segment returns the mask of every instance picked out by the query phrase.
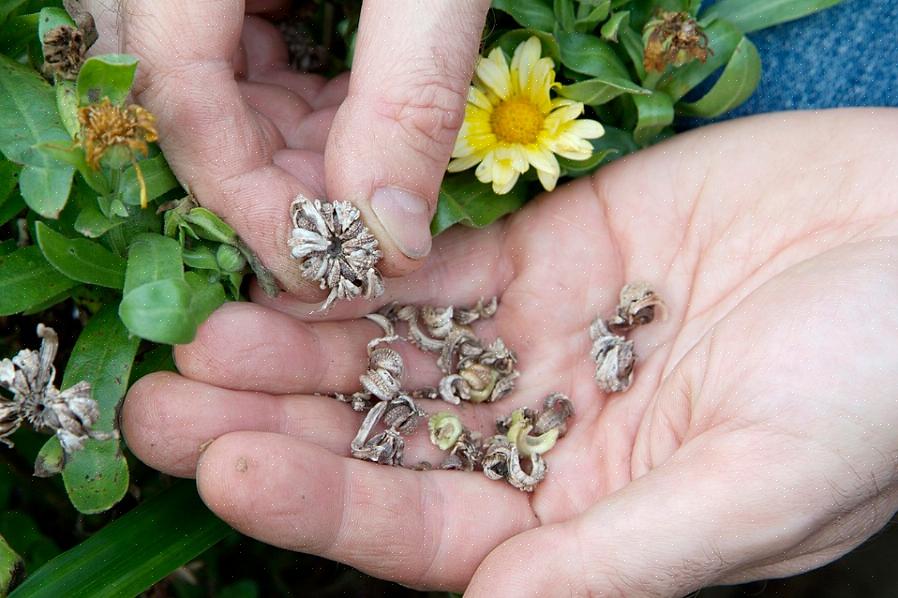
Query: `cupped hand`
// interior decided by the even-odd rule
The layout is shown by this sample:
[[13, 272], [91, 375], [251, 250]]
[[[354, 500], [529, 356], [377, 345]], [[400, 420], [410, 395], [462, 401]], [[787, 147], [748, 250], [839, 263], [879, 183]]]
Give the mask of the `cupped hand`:
[[[138, 458], [176, 476], [196, 476], [201, 497], [219, 516], [246, 534], [276, 545], [341, 560], [375, 575], [418, 587], [468, 589], [474, 595], [679, 596], [708, 584], [789, 575], [832, 561], [881, 528], [897, 508], [898, 410], [898, 111], [861, 110], [768, 115], [699, 129], [605, 167], [594, 178], [580, 180], [536, 200], [522, 212], [483, 231], [457, 229], [440, 236], [425, 267], [391, 287], [379, 302], [339, 304], [326, 319], [290, 298], [222, 306], [201, 329], [197, 341], [174, 352], [182, 375], [160, 373], [143, 378], [131, 389], [123, 410], [124, 437]], [[349, 459], [348, 447], [361, 419], [345, 405], [314, 393], [355, 390], [366, 365], [365, 345], [380, 329], [358, 316], [389, 301], [460, 305], [498, 294], [500, 310], [481, 332], [500, 336], [519, 354], [520, 381], [511, 396], [491, 405], [463, 405], [458, 411], [467, 425], [490, 434], [495, 418], [521, 406], [537, 407], [549, 391], [569, 394], [577, 409], [566, 436], [546, 456], [548, 476], [531, 496], [476, 472], [416, 471]], [[640, 359], [629, 392], [605, 396], [594, 382], [587, 328], [596, 314], [610, 315], [622, 284], [649, 280], [668, 305], [668, 316], [632, 333]], [[402, 342], [409, 390], [439, 379], [431, 357]], [[438, 458], [421, 430], [407, 449], [407, 463]], [[444, 403], [427, 403], [426, 411], [446, 410]]]
[[428, 2], [425, 10], [414, 0], [366, 0], [362, 13], [352, 75], [329, 80], [291, 70], [281, 34], [270, 22], [254, 14], [278, 14], [290, 6], [289, 0], [130, 0], [124, 3], [86, 0], [81, 4], [94, 15], [100, 35], [96, 52], [129, 52], [141, 58], [134, 98], [156, 115], [161, 145], [176, 175], [204, 206], [220, 214], [234, 228], [286, 288], [308, 300], [321, 295], [300, 277], [296, 262], [289, 258], [287, 242], [292, 227], [288, 207], [297, 194], [351, 201], [360, 208], [384, 249], [383, 274], [399, 276], [417, 268], [432, 246], [429, 226], [441, 182], [463, 114], [468, 87], [489, 0], [441, 0]]

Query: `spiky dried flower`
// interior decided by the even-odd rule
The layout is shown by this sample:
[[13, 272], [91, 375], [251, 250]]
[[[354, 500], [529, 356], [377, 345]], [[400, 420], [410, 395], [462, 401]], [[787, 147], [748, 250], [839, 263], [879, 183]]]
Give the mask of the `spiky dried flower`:
[[135, 154], [139, 153], [146, 156], [148, 152], [148, 144], [157, 141], [158, 135], [155, 125], [155, 117], [143, 107], [136, 105], [125, 107], [112, 104], [107, 97], [102, 100], [79, 109], [78, 116], [81, 127], [77, 143], [84, 149], [86, 161], [90, 167], [96, 170], [100, 168], [101, 159], [106, 155], [113, 155], [116, 163], [125, 157], [133, 165], [140, 189], [140, 204], [142, 208], [147, 208], [148, 200], [145, 181]]
[[705, 62], [711, 50], [708, 46], [708, 36], [694, 18], [688, 12], [673, 12], [661, 10], [647, 22], [643, 31], [644, 51], [644, 67], [646, 71], [661, 73], [669, 66], [681, 66], [694, 59]]
[[337, 300], [347, 300], [362, 296], [369, 300], [380, 296], [384, 290], [383, 278], [375, 266], [382, 256], [376, 239], [362, 221], [359, 210], [348, 201], [329, 202], [318, 200], [311, 200], [300, 195], [291, 204], [291, 217], [294, 227], [289, 243], [292, 257], [300, 260], [300, 272], [305, 279], [319, 283], [321, 289], [330, 289], [330, 293], [319, 310], [325, 311]]
[[59, 391], [54, 385], [55, 371], [53, 363], [58, 347], [58, 337], [53, 329], [39, 323], [37, 333], [42, 340], [39, 351], [23, 349], [13, 358], [0, 360], [0, 387], [12, 393], [12, 398], [0, 398], [0, 442], [13, 446], [9, 438], [23, 423], [28, 422], [38, 431], [47, 430], [55, 433], [66, 455], [81, 449], [88, 438], [103, 440], [118, 437], [115, 433], [98, 432], [92, 429], [99, 417], [99, 408], [91, 396], [90, 383], [82, 381], [63, 391]]

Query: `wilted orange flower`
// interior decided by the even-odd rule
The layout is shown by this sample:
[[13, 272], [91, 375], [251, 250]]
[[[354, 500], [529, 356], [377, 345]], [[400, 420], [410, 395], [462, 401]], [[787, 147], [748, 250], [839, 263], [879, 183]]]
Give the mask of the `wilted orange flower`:
[[708, 47], [708, 37], [694, 18], [687, 12], [676, 12], [661, 11], [647, 23], [644, 29], [644, 68], [650, 72], [662, 72], [669, 66], [681, 66], [694, 59], [704, 62], [711, 51]]
[[155, 126], [155, 117], [141, 106], [131, 105], [126, 108], [112, 104], [107, 97], [100, 102], [79, 109], [79, 120], [82, 127], [78, 142], [84, 150], [87, 162], [94, 169], [99, 169], [102, 157], [113, 147], [127, 148], [141, 187], [141, 207], [147, 207], [145, 182], [134, 155], [137, 151], [144, 155], [148, 154], [148, 144], [157, 140], [158, 136]]

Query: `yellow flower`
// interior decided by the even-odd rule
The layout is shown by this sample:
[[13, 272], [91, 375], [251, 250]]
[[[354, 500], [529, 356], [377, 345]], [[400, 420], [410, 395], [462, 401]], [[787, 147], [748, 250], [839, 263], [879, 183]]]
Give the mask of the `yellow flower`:
[[496, 48], [486, 57], [481, 57], [476, 68], [474, 81], [469, 91], [465, 117], [448, 166], [448, 172], [458, 172], [478, 165], [475, 173], [480, 182], [491, 183], [496, 194], [508, 193], [520, 177], [532, 165], [536, 170], [540, 181], [546, 190], [554, 189], [561, 170], [555, 155], [578, 161], [587, 159], [593, 154], [593, 145], [587, 140], [601, 137], [604, 132], [600, 122], [578, 118], [585, 111], [582, 103], [563, 98], [551, 98], [550, 89], [561, 86], [555, 80], [554, 63], [550, 57], [541, 57], [541, 45], [538, 37], [532, 37], [515, 49], [510, 68], [501, 49]]
[[135, 104], [125, 108], [112, 104], [107, 97], [100, 102], [81, 108], [78, 115], [82, 126], [78, 142], [84, 150], [87, 163], [94, 169], [99, 169], [102, 157], [113, 149], [125, 150], [133, 165], [140, 185], [141, 207], [147, 207], [146, 185], [139, 167], [134, 157], [135, 153], [148, 154], [148, 144], [157, 140], [158, 136], [155, 126], [155, 118], [149, 111]]

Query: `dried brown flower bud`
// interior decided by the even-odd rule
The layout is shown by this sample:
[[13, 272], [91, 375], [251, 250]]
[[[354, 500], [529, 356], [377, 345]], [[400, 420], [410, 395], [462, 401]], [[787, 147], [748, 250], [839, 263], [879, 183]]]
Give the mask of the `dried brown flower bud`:
[[347, 201], [330, 202], [308, 199], [300, 195], [292, 202], [291, 215], [294, 228], [289, 244], [292, 257], [301, 260], [300, 267], [302, 276], [308, 280], [319, 282], [321, 289], [330, 289], [330, 293], [320, 309], [327, 310], [335, 300], [347, 300], [362, 296], [369, 300], [379, 296], [384, 292], [383, 279], [375, 266], [382, 256], [376, 239], [362, 222], [359, 210]]
[[67, 25], [61, 25], [46, 32], [43, 39], [44, 63], [45, 73], [49, 76], [55, 75], [68, 80], [75, 80], [85, 59], [87, 46], [83, 32], [77, 28]]
[[643, 32], [644, 50], [644, 67], [647, 72], [664, 72], [668, 66], [681, 66], [694, 59], [704, 62], [711, 51], [708, 45], [708, 37], [698, 23], [688, 12], [671, 12], [662, 10], [645, 25]]
[[12, 393], [12, 399], [0, 398], [0, 442], [13, 446], [8, 439], [26, 420], [37, 430], [49, 430], [56, 434], [66, 455], [81, 449], [88, 438], [103, 440], [118, 437], [115, 433], [98, 432], [91, 429], [99, 417], [98, 405], [91, 397], [91, 388], [89, 383], [82, 381], [63, 391], [58, 391], [54, 384], [55, 370], [53, 363], [58, 347], [58, 337], [53, 329], [39, 323], [37, 332], [42, 341], [40, 351], [22, 350], [13, 358], [0, 361], [0, 387]]
[[603, 319], [597, 318], [590, 328], [590, 338], [594, 341], [590, 355], [596, 363], [595, 379], [601, 390], [608, 393], [626, 391], [632, 383], [633, 369], [636, 358], [632, 341], [627, 340], [623, 337], [612, 333]]

